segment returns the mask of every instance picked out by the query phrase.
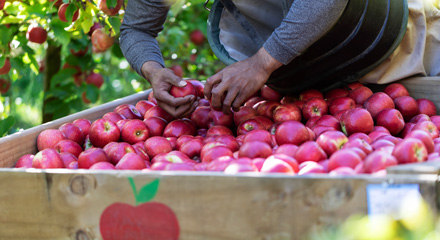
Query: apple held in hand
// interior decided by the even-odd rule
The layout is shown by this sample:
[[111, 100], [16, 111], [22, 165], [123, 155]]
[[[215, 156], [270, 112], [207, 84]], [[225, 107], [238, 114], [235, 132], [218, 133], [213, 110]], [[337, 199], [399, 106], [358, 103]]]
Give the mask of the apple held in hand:
[[174, 97], [177, 98], [184, 97], [189, 95], [193, 95], [196, 96], [197, 94], [196, 90], [192, 83], [190, 81], [186, 80], [185, 79], [186, 85], [182, 87], [175, 86], [173, 85], [170, 90], [170, 94]]

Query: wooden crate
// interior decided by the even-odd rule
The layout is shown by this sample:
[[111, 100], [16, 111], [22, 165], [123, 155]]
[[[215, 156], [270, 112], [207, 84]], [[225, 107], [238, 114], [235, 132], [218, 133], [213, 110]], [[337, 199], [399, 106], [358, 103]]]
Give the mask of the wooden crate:
[[[122, 203], [127, 205], [133, 215], [123, 216], [129, 212], [119, 210], [119, 214], [109, 215], [119, 220], [131, 227], [130, 233], [138, 233], [142, 230], [149, 230], [149, 223], [137, 228], [133, 226], [150, 213], [142, 211], [144, 204], [159, 203], [170, 211], [169, 215], [162, 214], [153, 216], [155, 222], [164, 216], [173, 216], [179, 227], [179, 239], [247, 239], [304, 239], [310, 232], [339, 222], [356, 213], [368, 214], [368, 199], [366, 188], [371, 185], [394, 186], [413, 184], [417, 185], [422, 196], [431, 208], [434, 215], [438, 217], [438, 179], [440, 165], [432, 163], [414, 164], [390, 168], [387, 177], [375, 177], [368, 175], [362, 175], [351, 177], [333, 177], [326, 175], [290, 176], [279, 174], [242, 173], [234, 175], [212, 172], [181, 172], [103, 171], [56, 169], [17, 169], [11, 168], [22, 154], [36, 153], [36, 140], [38, 133], [47, 128], [57, 128], [62, 124], [78, 118], [87, 118], [93, 121], [123, 103], [134, 103], [147, 97], [149, 91], [145, 91], [15, 134], [0, 139], [0, 171], [0, 239], [102, 239], [101, 229], [107, 229], [104, 220], [110, 220], [105, 213], [114, 209]], [[149, 195], [147, 203], [136, 202], [140, 196]], [[170, 232], [170, 228], [158, 229], [159, 233]], [[149, 239], [145, 236], [137, 239]], [[126, 236], [125, 239], [135, 239]]]

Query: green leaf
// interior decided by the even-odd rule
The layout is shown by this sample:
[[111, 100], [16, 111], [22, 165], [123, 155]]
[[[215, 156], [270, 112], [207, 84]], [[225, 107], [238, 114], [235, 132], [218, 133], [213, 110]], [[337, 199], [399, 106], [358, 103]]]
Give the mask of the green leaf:
[[39, 74], [39, 66], [37, 61], [35, 57], [35, 55], [30, 54], [27, 52], [26, 52], [23, 58], [23, 62], [30, 65], [31, 70], [36, 74]]
[[110, 9], [115, 8], [117, 4], [117, 0], [107, 0], [107, 1], [106, 3], [108, 8]]
[[71, 35], [70, 33], [65, 31], [66, 24], [57, 19], [53, 19], [55, 20], [51, 21], [51, 27], [54, 33], [55, 37], [56, 40], [63, 45], [67, 45], [69, 43]]
[[96, 102], [98, 100], [99, 96], [99, 90], [96, 86], [89, 84], [88, 83], [86, 90], [86, 95], [87, 99], [88, 99], [92, 102]]
[[71, 78], [77, 71], [76, 69], [71, 68], [67, 68], [61, 70], [52, 77], [51, 82], [51, 89], [55, 88], [55, 86], [60, 85], [66, 85], [63, 83], [67, 81], [66, 80]]
[[14, 117], [13, 116], [9, 116], [2, 120], [0, 120], [0, 136], [2, 137], [6, 135], [11, 128], [12, 128], [16, 121]]
[[72, 22], [74, 13], [78, 10], [77, 6], [74, 4], [69, 4], [67, 8], [65, 13], [66, 17], [66, 19], [68, 22]]
[[85, 10], [81, 12], [82, 16], [81, 25], [82, 28], [84, 33], [88, 33], [93, 25], [94, 24], [92, 12], [92, 8], [87, 6]]
[[135, 185], [134, 180], [131, 176], [128, 179], [132, 187], [133, 192], [135, 196], [136, 202], [136, 204], [139, 204], [147, 202], [152, 200], [156, 195], [158, 190], [159, 184], [159, 179], [156, 179], [142, 187], [138, 193]]
[[119, 17], [115, 16], [116, 17], [109, 17], [108, 21], [114, 30], [119, 30], [121, 25], [121, 19]]
[[186, 0], [176, 0], [174, 4], [171, 6], [170, 10], [170, 14], [174, 17], [176, 17], [182, 9], [183, 5], [185, 4]]

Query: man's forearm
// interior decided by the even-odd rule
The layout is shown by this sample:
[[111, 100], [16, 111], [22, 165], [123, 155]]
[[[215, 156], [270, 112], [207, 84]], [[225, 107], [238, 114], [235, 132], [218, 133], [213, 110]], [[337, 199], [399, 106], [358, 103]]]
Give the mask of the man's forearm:
[[271, 56], [284, 64], [288, 63], [301, 54], [311, 45], [326, 33], [333, 25], [337, 20], [347, 4], [348, 0], [328, 0], [324, 1], [320, 0], [295, 0], [292, 5], [288, 13], [280, 25], [272, 34], [265, 43], [264, 47]]
[[139, 75], [143, 76], [142, 67], [145, 62], [152, 61], [159, 63], [163, 66], [164, 64], [161, 52], [158, 44], [155, 38], [163, 28], [163, 23], [165, 22], [167, 13], [169, 9], [169, 4], [165, 1], [141, 0], [130, 0], [127, 4], [126, 11], [123, 22], [120, 29], [120, 47], [125, 57], [132, 67]]

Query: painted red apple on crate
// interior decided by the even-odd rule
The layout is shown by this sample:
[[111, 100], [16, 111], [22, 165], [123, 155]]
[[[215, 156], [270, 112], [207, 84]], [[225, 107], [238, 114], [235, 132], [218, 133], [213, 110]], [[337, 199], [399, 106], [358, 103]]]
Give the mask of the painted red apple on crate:
[[106, 208], [101, 215], [100, 220], [100, 232], [104, 240], [131, 239], [154, 240], [175, 240], [179, 239], [180, 228], [178, 220], [174, 212], [165, 204], [151, 201], [155, 196], [157, 192], [159, 184], [159, 178], [142, 187], [138, 193], [133, 178], [129, 177], [128, 179], [135, 195], [136, 205], [132, 205], [124, 203], [114, 203]]

